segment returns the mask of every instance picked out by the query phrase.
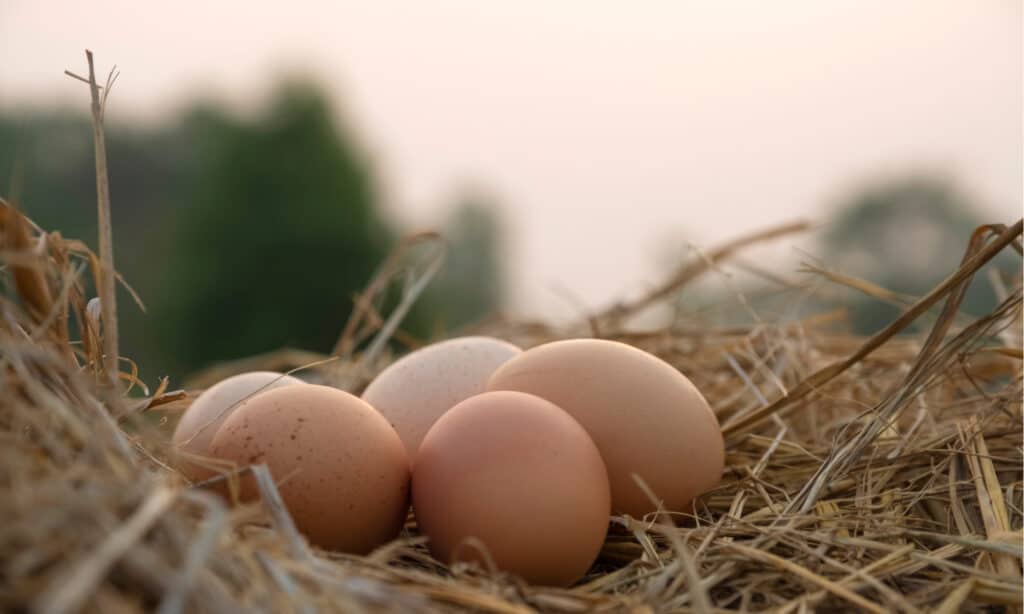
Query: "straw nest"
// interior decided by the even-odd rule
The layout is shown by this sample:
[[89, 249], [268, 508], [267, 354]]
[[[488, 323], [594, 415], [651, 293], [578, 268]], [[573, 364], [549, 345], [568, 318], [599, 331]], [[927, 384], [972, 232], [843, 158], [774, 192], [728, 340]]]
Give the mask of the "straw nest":
[[[122, 360], [121, 387], [112, 387], [103, 361], [102, 305], [87, 299], [83, 275], [101, 276], [102, 264], [83, 244], [37, 228], [9, 205], [1, 204], [4, 276], [0, 329], [0, 609], [7, 611], [347, 611], [410, 611], [442, 609], [496, 612], [673, 611], [1020, 611], [1022, 601], [1021, 287], [1001, 287], [1001, 302], [991, 314], [972, 320], [957, 311], [964, 289], [980, 266], [1006, 247], [1018, 250], [1021, 225], [980, 227], [971, 239], [961, 267], [925, 297], [902, 297], [905, 313], [875, 337], [861, 338], [835, 331], [843, 313], [729, 329], [699, 327], [683, 318], [660, 330], [638, 332], [628, 324], [636, 312], [674, 299], [677, 290], [750, 243], [801, 229], [793, 225], [747, 237], [689, 262], [649, 295], [586, 318], [578, 328], [493, 321], [485, 330], [526, 346], [561, 337], [591, 335], [621, 340], [660, 356], [688, 375], [704, 392], [720, 418], [727, 441], [726, 471], [720, 486], [702, 498], [691, 514], [642, 518], [615, 517], [600, 558], [588, 575], [570, 590], [535, 587], [493, 570], [442, 566], [429, 557], [412, 519], [400, 539], [362, 558], [311, 549], [295, 531], [265, 467], [252, 468], [263, 486], [261, 503], [230, 507], [168, 466], [167, 440], [175, 419], [198, 388], [170, 392], [165, 381], [152, 393], [139, 387], [130, 362]], [[332, 357], [285, 351], [219, 367], [204, 376], [207, 382], [244, 369], [305, 367], [298, 375], [357, 390], [391, 359], [388, 345], [405, 310], [440, 262], [431, 254], [408, 276], [411, 248], [437, 239], [427, 234], [404, 244], [356, 303], [356, 310]], [[406, 279], [401, 301], [389, 315], [377, 312], [378, 299], [396, 279]], [[819, 270], [817, 274], [888, 301], [893, 295], [866, 282]], [[920, 335], [896, 335], [914, 321], [927, 324]]]

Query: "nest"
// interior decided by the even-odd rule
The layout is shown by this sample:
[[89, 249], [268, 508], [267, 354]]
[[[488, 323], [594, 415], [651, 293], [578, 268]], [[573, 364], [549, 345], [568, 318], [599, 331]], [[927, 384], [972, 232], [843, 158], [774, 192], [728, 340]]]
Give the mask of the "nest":
[[[686, 373], [705, 394], [724, 427], [727, 455], [724, 479], [685, 516], [614, 517], [599, 560], [584, 579], [568, 590], [533, 586], [494, 570], [439, 564], [430, 557], [412, 519], [399, 539], [364, 557], [313, 550], [297, 533], [264, 466], [251, 468], [261, 485], [262, 501], [230, 507], [198, 485], [191, 485], [166, 462], [173, 421], [197, 390], [168, 391], [166, 380], [150, 393], [123, 359], [117, 387], [104, 360], [100, 309], [87, 299], [82, 274], [102, 275], [103, 263], [82, 244], [39, 229], [6, 203], [0, 209], [6, 288], [0, 306], [0, 610], [66, 612], [402, 611], [461, 610], [494, 612], [685, 611], [1019, 611], [1022, 601], [1021, 287], [1004, 289], [999, 306], [982, 318], [968, 319], [957, 310], [966, 287], [981, 266], [1006, 247], [1019, 248], [1020, 227], [985, 226], [974, 232], [961, 267], [926, 296], [910, 299], [902, 316], [870, 339], [841, 333], [842, 312], [829, 312], [798, 320], [719, 329], [690, 326], [684, 318], [658, 330], [638, 331], [628, 323], [637, 311], [672, 300], [678, 290], [745, 245], [800, 229], [792, 225], [747, 237], [696, 258], [643, 298], [587, 317], [577, 327], [495, 321], [480, 330], [526, 346], [570, 336], [596, 336], [624, 341], [659, 356]], [[431, 254], [408, 282], [397, 306], [385, 318], [373, 301], [404, 271], [410, 249], [437, 239], [423, 234], [402, 245], [362, 296], [332, 356], [283, 351], [219, 367], [205, 375], [206, 382], [249, 368], [295, 369], [302, 376], [356, 390], [391, 360], [387, 340], [396, 338], [399, 321], [440, 261]], [[821, 270], [831, 280], [886, 299], [886, 290]], [[921, 334], [896, 336], [913, 322], [929, 324]]]

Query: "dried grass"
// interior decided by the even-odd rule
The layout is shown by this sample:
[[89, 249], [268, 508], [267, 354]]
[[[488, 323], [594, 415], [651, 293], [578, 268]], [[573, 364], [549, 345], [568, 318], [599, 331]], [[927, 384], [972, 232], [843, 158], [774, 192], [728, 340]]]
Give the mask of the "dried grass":
[[[1019, 237], [1022, 226], [979, 228], [960, 268], [926, 297], [908, 301], [906, 314], [869, 340], [835, 332], [835, 316], [722, 330], [693, 330], [685, 320], [658, 331], [629, 331], [629, 309], [617, 308], [560, 331], [537, 324], [491, 322], [486, 330], [526, 345], [582, 333], [597, 325], [606, 337], [624, 340], [678, 365], [707, 394], [727, 433], [727, 469], [722, 484], [702, 498], [694, 513], [666, 520], [616, 517], [597, 566], [576, 587], [567, 590], [528, 586], [510, 576], [468, 568], [447, 569], [429, 557], [412, 519], [401, 539], [363, 558], [311, 550], [296, 531], [264, 466], [252, 468], [263, 487], [263, 504], [234, 508], [187, 482], [164, 462], [173, 419], [188, 402], [183, 392], [166, 392], [166, 381], [149, 398], [124, 400], [125, 415], [103, 400], [101, 343], [78, 278], [99, 261], [80, 244], [37, 230], [10, 205], [0, 206], [7, 291], [0, 301], [0, 489], [0, 610], [88, 611], [358, 611], [452, 609], [496, 612], [673, 611], [984, 611], [1021, 608], [1022, 449], [1020, 340], [1021, 287], [1008, 288], [1000, 305], [985, 317], [954, 326], [961, 290], [981, 264]], [[410, 301], [434, 267], [435, 251], [418, 270], [397, 257], [382, 269], [334, 357], [287, 351], [217, 368], [217, 378], [239, 369], [312, 363], [305, 376], [359, 388], [392, 358], [379, 346], [371, 360], [354, 348], [397, 323], [377, 311], [378, 296], [393, 278], [404, 279]], [[895, 333], [943, 299], [946, 306], [923, 337], [894, 337]], [[87, 338], [69, 343], [67, 318], [75, 318]], [[159, 425], [144, 414], [163, 414]]]

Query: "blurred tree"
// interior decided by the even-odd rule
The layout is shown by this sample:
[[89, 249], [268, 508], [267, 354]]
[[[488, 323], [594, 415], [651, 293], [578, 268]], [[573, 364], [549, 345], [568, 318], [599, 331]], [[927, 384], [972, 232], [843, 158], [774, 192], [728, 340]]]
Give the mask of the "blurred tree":
[[[973, 229], [985, 222], [973, 201], [947, 177], [920, 174], [906, 176], [867, 185], [842, 200], [824, 234], [824, 253], [828, 264], [846, 273], [856, 275], [895, 291], [913, 295], [923, 295], [957, 268]], [[874, 333], [898, 315], [900, 308], [857, 294], [851, 303], [855, 331], [862, 333]], [[980, 275], [972, 284], [961, 309], [973, 314], [981, 314], [995, 305], [995, 295], [988, 281]]]
[[[67, 237], [79, 239], [95, 249], [97, 244], [96, 195], [91, 123], [87, 115], [58, 110], [33, 110], [0, 114], [0, 194], [14, 198], [33, 219], [47, 230], [59, 230]], [[187, 166], [189, 143], [181, 133], [168, 127], [137, 128], [114, 122], [107, 126], [109, 168], [112, 187], [112, 211], [117, 269], [142, 293], [152, 314], [161, 315], [161, 305], [149, 301], [151, 286], [159, 284], [159, 276], [154, 274], [153, 263], [164, 258], [156, 247], [166, 235], [167, 221], [173, 213], [175, 203], [184, 201], [185, 186], [189, 184]], [[165, 373], [164, 354], [153, 340], [152, 321], [133, 304], [127, 292], [119, 288], [120, 318], [123, 354], [140, 361], [145, 378]], [[87, 276], [82, 280], [88, 285], [91, 279]]]
[[[121, 292], [122, 347], [125, 355], [138, 360], [144, 380], [167, 374], [177, 379], [211, 361], [239, 357], [288, 345], [317, 350], [329, 350], [350, 312], [353, 294], [361, 290], [397, 235], [380, 216], [379, 196], [367, 161], [350, 133], [334, 121], [330, 101], [310, 83], [291, 81], [278, 86], [268, 106], [257, 117], [245, 118], [208, 103], [193, 104], [175, 121], [149, 126], [121, 123], [112, 115], [107, 127], [116, 264], [146, 301], [145, 315]], [[0, 112], [0, 195], [14, 197], [41, 226], [96, 245], [94, 162], [90, 121], [85, 113], [30, 110]], [[431, 290], [408, 316], [402, 328], [420, 337], [441, 325], [450, 330], [490, 308], [480, 273], [466, 264], [494, 268], [497, 226], [486, 226], [487, 215], [470, 212], [449, 222], [453, 257], [438, 280], [447, 290]]]
[[459, 197], [441, 228], [449, 249], [445, 265], [426, 293], [424, 300], [433, 321], [429, 323], [435, 331], [451, 331], [461, 325], [478, 321], [496, 311], [503, 300], [503, 277], [500, 262], [502, 230], [496, 206], [489, 197], [479, 191], [466, 191]]
[[[0, 193], [13, 200], [26, 209], [44, 228], [54, 228], [53, 223], [59, 221], [69, 231], [74, 231], [91, 246], [96, 246], [95, 173], [92, 161], [91, 127], [87, 116], [60, 111], [51, 111], [42, 113], [11, 113], [0, 117]], [[35, 203], [50, 203], [46, 206], [36, 206]]]
[[284, 346], [329, 350], [350, 312], [353, 293], [360, 290], [386, 252], [391, 235], [375, 210], [377, 197], [367, 163], [350, 138], [333, 120], [329, 102], [312, 86], [295, 82], [280, 86], [265, 113], [250, 122], [236, 122], [208, 108], [190, 114], [186, 132], [196, 135], [196, 154], [204, 162], [197, 168], [190, 200], [181, 207], [173, 233], [178, 239], [172, 249], [164, 300], [170, 305], [167, 321], [161, 326], [163, 346], [172, 349], [176, 363], [189, 370], [209, 361], [243, 356]]

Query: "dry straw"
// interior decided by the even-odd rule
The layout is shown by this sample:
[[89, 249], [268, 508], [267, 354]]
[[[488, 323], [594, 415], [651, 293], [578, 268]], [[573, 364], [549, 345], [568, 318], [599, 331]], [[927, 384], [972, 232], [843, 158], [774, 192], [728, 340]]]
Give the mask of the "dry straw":
[[[647, 296], [586, 317], [578, 327], [554, 328], [536, 323], [493, 321], [480, 329], [526, 345], [567, 336], [594, 334], [631, 343], [663, 358], [687, 373], [708, 397], [727, 435], [727, 471], [720, 486], [704, 496], [691, 513], [642, 519], [615, 517], [601, 557], [588, 576], [570, 590], [533, 587], [506, 575], [465, 567], [447, 568], [430, 559], [412, 520], [401, 539], [361, 558], [311, 549], [295, 529], [264, 466], [252, 467], [264, 495], [258, 504], [230, 508], [167, 466], [167, 441], [173, 421], [188, 402], [183, 391], [168, 392], [166, 381], [145, 398], [110, 400], [104, 364], [106, 339], [80, 277], [87, 271], [100, 277], [105, 263], [80, 243], [37, 228], [10, 204], [0, 203], [4, 291], [0, 307], [0, 611], [318, 612], [457, 610], [495, 612], [839, 611], [898, 612], [1020, 611], [1022, 603], [1021, 285], [999, 284], [1000, 304], [983, 318], [967, 318], [958, 310], [966, 288], [982, 265], [1006, 248], [1020, 250], [1021, 225], [980, 227], [971, 239], [960, 267], [923, 298], [898, 295], [876, 285], [814, 267], [815, 281], [786, 289], [799, 299], [823, 278], [904, 306], [903, 315], [870, 339], [837, 332], [841, 312], [716, 330], [684, 316], [660, 330], [638, 331], [629, 323], [638, 311], [672, 301], [685, 284], [717, 268], [750, 243], [803, 229], [799, 223], [767, 231], [700, 255]], [[301, 369], [305, 376], [357, 390], [391, 359], [384, 344], [443, 258], [436, 236], [419, 236], [404, 244], [356, 303], [356, 314], [332, 357], [287, 350], [216, 368], [206, 380], [250, 368]], [[381, 296], [396, 282], [403, 286], [398, 312], [381, 313]], [[914, 322], [930, 322], [928, 332], [896, 336]], [[137, 386], [131, 363], [122, 360], [122, 382]]]

